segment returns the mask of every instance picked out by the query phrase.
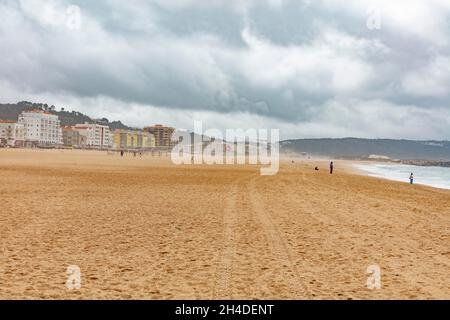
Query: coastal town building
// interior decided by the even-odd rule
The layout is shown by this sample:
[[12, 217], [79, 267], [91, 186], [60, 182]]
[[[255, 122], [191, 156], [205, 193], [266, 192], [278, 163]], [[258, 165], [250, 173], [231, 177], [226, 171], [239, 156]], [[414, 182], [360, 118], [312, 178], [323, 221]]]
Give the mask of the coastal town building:
[[73, 130], [78, 132], [82, 136], [86, 137], [85, 146], [92, 147], [107, 148], [112, 146], [112, 144], [110, 132], [110, 128], [107, 126], [96, 124], [92, 124], [86, 123], [84, 124], [77, 124], [73, 127]]
[[27, 145], [57, 145], [62, 144], [62, 132], [58, 116], [42, 110], [23, 111], [19, 116], [18, 123], [24, 126], [25, 140]]
[[25, 140], [25, 126], [15, 121], [7, 120], [0, 120], [0, 146], [23, 147]]
[[25, 147], [51, 147], [61, 145], [70, 147], [87, 148], [101, 148], [134, 149], [169, 148], [175, 145], [172, 138], [175, 128], [160, 125], [156, 125], [144, 128], [143, 130], [135, 129], [124, 129], [110, 130], [109, 126], [95, 123], [91, 123], [77, 124], [73, 126], [66, 126], [62, 127], [58, 115], [42, 109], [26, 110], [19, 114], [18, 121], [6, 120], [0, 120], [0, 146]]
[[158, 147], [172, 147], [174, 146], [174, 142], [172, 140], [172, 136], [175, 131], [175, 129], [171, 127], [167, 127], [162, 125], [157, 124], [159, 125], [156, 125], [144, 128], [144, 131], [149, 133], [154, 136], [155, 140], [155, 146]]
[[147, 132], [136, 130], [132, 130], [118, 129], [113, 131], [113, 147], [116, 149], [146, 149], [155, 147], [155, 139], [152, 135]]
[[81, 147], [85, 147], [87, 144], [87, 137], [84, 135], [79, 132], [81, 131], [75, 130], [73, 126], [62, 127], [63, 137], [63, 144], [66, 146]]

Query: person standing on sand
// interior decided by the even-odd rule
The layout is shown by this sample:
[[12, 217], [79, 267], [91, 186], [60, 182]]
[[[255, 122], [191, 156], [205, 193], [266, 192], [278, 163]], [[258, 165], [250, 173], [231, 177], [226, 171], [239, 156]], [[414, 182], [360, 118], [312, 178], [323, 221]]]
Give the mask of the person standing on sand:
[[333, 174], [334, 167], [334, 163], [332, 161], [330, 164], [330, 174]]
[[409, 178], [410, 180], [410, 184], [413, 184], [414, 182], [414, 176], [412, 172]]

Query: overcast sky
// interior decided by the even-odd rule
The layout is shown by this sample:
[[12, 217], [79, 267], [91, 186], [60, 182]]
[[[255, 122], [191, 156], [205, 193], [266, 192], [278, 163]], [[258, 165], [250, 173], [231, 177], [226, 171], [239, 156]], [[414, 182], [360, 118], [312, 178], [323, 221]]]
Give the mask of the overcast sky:
[[[0, 102], [35, 101], [80, 111], [94, 117], [105, 117], [135, 126], [161, 123], [192, 130], [194, 119], [203, 120], [206, 128], [280, 128], [282, 138], [345, 137], [430, 139], [450, 139], [450, 0], [371, 0], [235, 0], [71, 0], [0, 0]], [[81, 19], [78, 24], [77, 8], [72, 5], [79, 7]]]

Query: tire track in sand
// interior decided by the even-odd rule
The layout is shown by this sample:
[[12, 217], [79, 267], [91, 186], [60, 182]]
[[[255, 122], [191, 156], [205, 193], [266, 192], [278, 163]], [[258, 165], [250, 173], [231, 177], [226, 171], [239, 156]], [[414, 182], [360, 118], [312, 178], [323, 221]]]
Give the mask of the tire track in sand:
[[233, 181], [233, 183], [227, 199], [223, 215], [223, 225], [222, 248], [216, 272], [213, 291], [213, 299], [232, 299], [232, 278], [233, 262], [236, 251], [236, 229], [238, 222], [238, 214], [236, 205], [239, 194], [239, 186], [240, 180]]
[[288, 247], [285, 240], [264, 205], [263, 199], [256, 189], [255, 184], [257, 178], [253, 178], [248, 185], [248, 190], [251, 206], [264, 231], [268, 235], [269, 247], [273, 255], [277, 260], [281, 266], [287, 270], [283, 275], [292, 291], [295, 294], [294, 299], [310, 299], [313, 297], [311, 291], [302, 279], [302, 278], [295, 264], [292, 260], [289, 253]]

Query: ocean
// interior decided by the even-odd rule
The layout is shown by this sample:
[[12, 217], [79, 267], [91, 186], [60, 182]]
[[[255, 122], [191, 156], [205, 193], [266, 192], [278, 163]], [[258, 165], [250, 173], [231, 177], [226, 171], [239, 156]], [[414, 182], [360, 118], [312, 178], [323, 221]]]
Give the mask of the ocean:
[[354, 164], [355, 168], [365, 172], [370, 176], [383, 178], [396, 181], [401, 181], [409, 184], [409, 177], [412, 172], [414, 175], [414, 183], [444, 189], [450, 189], [450, 168], [438, 167], [428, 167], [407, 165], [395, 164]]

